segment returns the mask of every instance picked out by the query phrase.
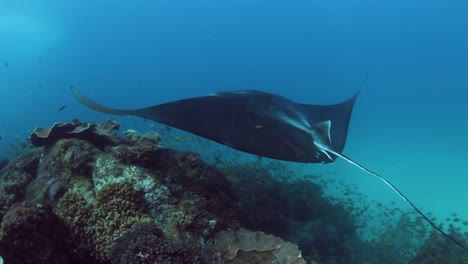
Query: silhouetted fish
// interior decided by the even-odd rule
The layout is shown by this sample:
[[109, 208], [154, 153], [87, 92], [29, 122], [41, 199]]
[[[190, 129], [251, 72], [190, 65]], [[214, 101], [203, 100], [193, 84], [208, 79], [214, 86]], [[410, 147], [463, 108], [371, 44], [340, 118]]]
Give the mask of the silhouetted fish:
[[62, 105], [58, 110], [59, 111], [63, 111], [66, 107], [66, 105]]

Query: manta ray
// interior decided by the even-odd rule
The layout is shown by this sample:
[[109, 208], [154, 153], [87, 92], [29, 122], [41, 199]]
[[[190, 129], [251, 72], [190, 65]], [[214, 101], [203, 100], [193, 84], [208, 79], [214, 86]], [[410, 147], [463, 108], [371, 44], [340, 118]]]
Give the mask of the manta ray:
[[330, 105], [322, 105], [300, 104], [281, 96], [260, 91], [248, 90], [212, 93], [206, 96], [184, 99], [139, 109], [128, 110], [112, 108], [96, 103], [79, 93], [77, 89], [72, 86], [71, 91], [75, 98], [84, 105], [96, 111], [113, 115], [126, 115], [137, 116], [183, 130], [241, 151], [264, 157], [280, 160], [307, 163], [332, 163], [339, 157], [362, 170], [380, 179], [405, 201], [436, 230], [459, 246], [468, 251], [468, 248], [445, 232], [434, 223], [388, 180], [382, 176], [368, 169], [346, 156], [342, 152], [346, 142], [349, 124], [355, 101], [359, 95], [359, 91], [349, 99], [341, 103]]

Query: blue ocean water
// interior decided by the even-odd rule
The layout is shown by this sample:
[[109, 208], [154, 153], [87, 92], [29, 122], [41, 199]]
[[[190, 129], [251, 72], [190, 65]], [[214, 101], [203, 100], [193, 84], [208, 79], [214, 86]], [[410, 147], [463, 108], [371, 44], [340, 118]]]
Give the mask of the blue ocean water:
[[[280, 94], [301, 103], [325, 104], [343, 101], [362, 89], [353, 114], [345, 154], [355, 160], [387, 177], [423, 210], [442, 218], [455, 212], [464, 219], [468, 219], [468, 137], [468, 2], [463, 0], [439, 1], [356, 1], [261, 1], [182, 1], [178, 0], [164, 1], [18, 1], [1, 0], [0, 6], [0, 157], [13, 157], [15, 153], [11, 145], [24, 140], [36, 126], [47, 126], [56, 121], [69, 121], [76, 117], [83, 121], [104, 120], [111, 117], [86, 109], [71, 96], [68, 86], [73, 85], [94, 100], [122, 108], [141, 107], [218, 91], [254, 89]], [[399, 198], [383, 184], [343, 161], [330, 165], [300, 165], [301, 173], [334, 172], [374, 200], [393, 201]], [[149, 123], [134, 118], [120, 117], [123, 129], [149, 129]]]

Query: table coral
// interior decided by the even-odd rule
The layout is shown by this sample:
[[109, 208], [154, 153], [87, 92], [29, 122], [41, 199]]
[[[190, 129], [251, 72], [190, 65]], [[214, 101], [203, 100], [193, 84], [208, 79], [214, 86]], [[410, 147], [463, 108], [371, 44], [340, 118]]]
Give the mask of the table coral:
[[30, 142], [35, 146], [44, 146], [48, 147], [53, 145], [57, 140], [67, 138], [75, 138], [85, 140], [100, 148], [104, 148], [105, 146], [117, 144], [120, 139], [114, 135], [114, 131], [119, 129], [120, 125], [115, 121], [109, 120], [104, 123], [99, 122], [93, 123], [85, 123], [77, 122], [65, 123], [59, 122], [55, 123], [49, 128], [36, 127], [30, 137]]

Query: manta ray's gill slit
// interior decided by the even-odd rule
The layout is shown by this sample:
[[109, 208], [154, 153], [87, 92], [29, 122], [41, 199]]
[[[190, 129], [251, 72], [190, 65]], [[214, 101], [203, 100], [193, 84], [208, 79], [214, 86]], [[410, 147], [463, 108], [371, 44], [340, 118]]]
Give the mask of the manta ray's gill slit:
[[416, 211], [422, 218], [440, 233], [447, 238], [468, 252], [468, 247], [464, 245], [459, 241], [448, 234], [439, 227], [431, 220], [419, 209], [394, 185], [391, 182], [381, 175], [374, 172], [366, 168], [358, 163], [354, 161], [342, 154], [336, 152], [330, 149], [325, 150], [330, 152], [339, 157], [343, 158], [343, 159], [369, 174], [374, 176], [380, 179], [396, 193]]

